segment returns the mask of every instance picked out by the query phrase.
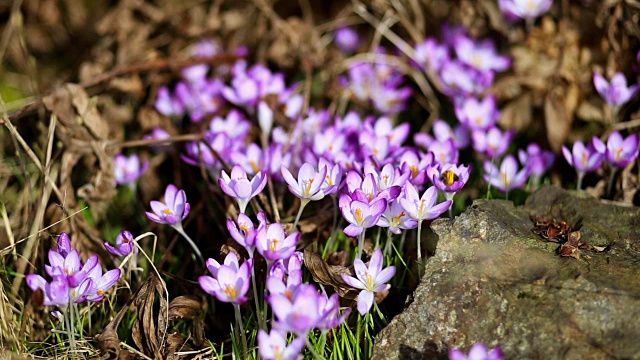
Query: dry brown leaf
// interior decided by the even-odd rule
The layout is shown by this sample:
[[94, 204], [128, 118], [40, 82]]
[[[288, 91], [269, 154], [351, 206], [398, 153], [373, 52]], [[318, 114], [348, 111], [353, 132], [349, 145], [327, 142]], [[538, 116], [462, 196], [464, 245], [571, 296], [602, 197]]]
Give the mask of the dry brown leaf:
[[184, 319], [192, 319], [196, 318], [200, 316], [202, 312], [202, 304], [199, 297], [192, 295], [187, 295], [185, 296], [179, 296], [173, 299], [169, 305], [169, 320]]
[[357, 292], [351, 287], [343, 281], [341, 275], [345, 274], [353, 276], [355, 274], [348, 268], [343, 266], [329, 265], [317, 254], [309, 250], [304, 250], [304, 263], [311, 273], [315, 281], [325, 286], [330, 286], [342, 297], [348, 299], [355, 299], [357, 296]]
[[557, 87], [546, 97], [544, 105], [545, 124], [550, 145], [554, 151], [559, 151], [562, 145], [567, 138], [570, 132], [573, 119], [573, 114], [567, 107], [567, 103], [565, 100], [565, 92], [563, 88]]

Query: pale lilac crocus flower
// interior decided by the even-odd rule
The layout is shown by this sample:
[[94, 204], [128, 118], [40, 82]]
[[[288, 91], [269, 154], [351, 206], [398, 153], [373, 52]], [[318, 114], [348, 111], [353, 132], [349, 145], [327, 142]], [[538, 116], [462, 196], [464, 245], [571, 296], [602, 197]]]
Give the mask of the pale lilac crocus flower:
[[358, 253], [357, 258], [361, 257], [364, 244], [364, 235], [366, 229], [375, 226], [386, 209], [388, 201], [384, 198], [380, 198], [369, 204], [358, 200], [353, 200], [346, 194], [342, 194], [340, 198], [340, 207], [344, 218], [350, 224], [343, 230], [346, 235], [353, 237], [359, 236], [358, 247]]
[[229, 232], [232, 238], [247, 250], [248, 254], [252, 259], [255, 249], [256, 233], [253, 222], [247, 215], [240, 213], [238, 217], [236, 222], [228, 218], [226, 224]]
[[305, 162], [300, 168], [298, 172], [298, 176], [297, 181], [293, 176], [290, 171], [283, 166], [281, 168], [282, 175], [288, 186], [290, 192], [300, 199], [300, 206], [292, 228], [295, 229], [302, 213], [307, 204], [311, 201], [321, 200], [326, 195], [322, 189], [325, 182], [328, 169], [327, 167], [322, 167], [318, 170], [315, 169], [313, 165]]
[[117, 235], [116, 241], [116, 248], [106, 241], [104, 244], [106, 250], [112, 254], [118, 256], [127, 256], [132, 252], [136, 253], [138, 250], [136, 246], [134, 238], [130, 231], [124, 230]]
[[418, 225], [417, 221], [409, 216], [400, 203], [399, 199], [395, 199], [388, 204], [387, 208], [380, 218], [376, 225], [382, 227], [387, 227], [392, 234], [400, 234], [401, 230], [412, 229], [416, 228]]
[[358, 33], [354, 29], [347, 27], [343, 27], [336, 30], [335, 37], [335, 42], [338, 48], [346, 53], [352, 53], [356, 51], [360, 44], [360, 39]]
[[271, 306], [277, 320], [274, 325], [274, 329], [285, 332], [292, 332], [301, 338], [306, 338], [310, 330], [319, 326], [324, 318], [320, 308], [320, 295], [315, 287], [310, 284], [301, 284], [296, 287], [292, 294], [291, 299], [287, 296], [282, 294], [273, 294], [268, 296], [267, 300]]
[[418, 43], [415, 47], [415, 55], [413, 60], [419, 65], [431, 71], [439, 71], [443, 64], [449, 61], [449, 54], [447, 46], [440, 44], [433, 38], [427, 38], [424, 42]]
[[527, 146], [526, 150], [522, 149], [518, 149], [518, 158], [521, 164], [524, 164], [528, 170], [530, 174], [534, 188], [538, 186], [542, 176], [553, 164], [555, 160], [555, 154], [551, 151], [545, 151], [541, 149], [539, 145], [535, 143], [532, 143]]
[[623, 73], [616, 73], [612, 78], [610, 83], [599, 73], [594, 73], [593, 80], [595, 88], [605, 101], [616, 111], [632, 97], [638, 89], [640, 85], [627, 86], [627, 81]]
[[468, 356], [462, 351], [458, 349], [454, 349], [450, 350], [449, 357], [450, 360], [503, 360], [503, 356], [501, 348], [498, 346], [492, 350], [488, 350], [484, 344], [479, 342], [473, 345], [469, 352]]
[[294, 253], [297, 244], [300, 238], [301, 234], [297, 232], [292, 233], [286, 236], [283, 228], [280, 223], [274, 223], [259, 228], [256, 239], [256, 247], [258, 251], [266, 260], [269, 268], [276, 260], [289, 258]]
[[420, 197], [415, 187], [409, 182], [405, 184], [404, 197], [399, 198], [400, 203], [410, 217], [418, 221], [417, 248], [418, 262], [421, 263], [421, 226], [423, 221], [428, 220], [432, 220], [436, 218], [446, 211], [452, 204], [452, 200], [447, 200], [444, 202], [436, 205], [437, 191], [435, 187], [429, 187]]
[[554, 0], [499, 0], [498, 3], [501, 10], [506, 16], [516, 16], [526, 20], [528, 27], [531, 27], [534, 19], [549, 10]]
[[103, 300], [106, 295], [107, 291], [113, 287], [121, 277], [122, 273], [121, 269], [112, 269], [103, 274], [102, 267], [98, 264], [88, 274], [88, 278], [92, 279], [92, 284], [87, 293], [87, 300], [94, 302], [99, 302]]
[[236, 253], [230, 252], [226, 257], [224, 262], [225, 264], [215, 268], [215, 274], [208, 265], [208, 267], [214, 277], [204, 275], [199, 277], [199, 283], [202, 289], [209, 294], [214, 295], [219, 301], [231, 303], [234, 307], [236, 321], [242, 341], [244, 354], [247, 352], [247, 343], [245, 331], [240, 312], [240, 305], [246, 302], [249, 288], [254, 259], [249, 259], [239, 266]]
[[428, 149], [434, 156], [435, 161], [439, 164], [456, 163], [458, 162], [459, 152], [452, 138], [448, 140], [443, 142], [437, 141], [433, 141], [430, 145]]
[[182, 221], [186, 218], [190, 211], [190, 205], [187, 201], [185, 190], [179, 189], [174, 184], [169, 184], [165, 190], [164, 203], [159, 201], [153, 200], [149, 203], [153, 212], [146, 212], [147, 219], [157, 223], [169, 225], [181, 234], [187, 241], [193, 249], [198, 258], [204, 263], [204, 260], [199, 249], [193, 240], [185, 232], [182, 225]]
[[297, 337], [288, 344], [287, 343], [287, 334], [283, 332], [273, 329], [268, 333], [261, 328], [258, 333], [258, 349], [261, 357], [266, 360], [295, 360], [302, 359], [301, 351], [305, 345], [305, 340], [301, 337]]
[[224, 193], [236, 199], [241, 213], [245, 213], [246, 207], [251, 199], [263, 190], [266, 185], [267, 177], [263, 172], [259, 172], [250, 180], [248, 179], [247, 174], [241, 167], [236, 165], [232, 169], [230, 176], [222, 169], [220, 180], [219, 178], [218, 183]]
[[423, 133], [418, 133], [414, 135], [414, 142], [418, 145], [425, 149], [427, 149], [432, 142], [437, 141], [443, 142], [452, 139], [455, 145], [458, 149], [462, 149], [466, 147], [470, 144], [470, 137], [469, 130], [464, 124], [460, 124], [453, 128], [446, 122], [443, 120], [439, 119], [434, 122], [433, 129], [433, 138], [431, 135]]
[[368, 313], [372, 306], [374, 301], [374, 297], [375, 293], [385, 291], [389, 289], [391, 285], [386, 283], [395, 275], [395, 266], [390, 266], [383, 269], [383, 256], [381, 250], [377, 248], [374, 252], [367, 267], [361, 259], [357, 258], [354, 262], [354, 269], [356, 277], [353, 277], [346, 274], [341, 274], [342, 278], [348, 285], [361, 290], [357, 299], [357, 308], [359, 313], [363, 316]]
[[614, 131], [610, 135], [606, 143], [607, 147], [605, 155], [607, 161], [611, 166], [611, 173], [607, 189], [607, 196], [609, 197], [613, 196], [613, 189], [615, 182], [615, 175], [618, 170], [624, 168], [634, 161], [638, 157], [639, 149], [639, 138], [638, 134], [632, 134], [625, 139], [618, 131]]
[[493, 127], [486, 131], [478, 130], [472, 132], [473, 146], [476, 151], [483, 154], [488, 157], [491, 158], [502, 156], [507, 150], [516, 132], [512, 129], [503, 132], [497, 127]]
[[120, 154], [115, 156], [114, 161], [114, 172], [116, 183], [120, 185], [126, 185], [132, 188], [135, 188], [135, 183], [147, 170], [149, 166], [148, 159], [141, 163], [137, 154], [134, 154], [128, 157], [122, 154]]
[[455, 112], [460, 122], [472, 130], [487, 130], [496, 125], [497, 122], [500, 116], [499, 110], [497, 108], [495, 96], [486, 96], [483, 100], [479, 100], [473, 97], [468, 97], [461, 101], [457, 101], [455, 105]]
[[522, 187], [527, 180], [529, 173], [526, 167], [520, 170], [519, 169], [516, 159], [511, 155], [507, 155], [502, 162], [499, 168], [490, 161], [484, 161], [484, 168], [485, 171], [484, 178], [486, 182], [504, 192], [508, 195], [511, 190]]
[[503, 71], [509, 68], [511, 62], [508, 57], [498, 55], [495, 48], [495, 45], [492, 40], [485, 40], [481, 41], [472, 39], [466, 36], [458, 36], [454, 41], [454, 49], [459, 60], [468, 65], [482, 72], [493, 71]]
[[[450, 163], [445, 164], [440, 164], [427, 169], [427, 174], [436, 188], [444, 193], [447, 200], [453, 200], [455, 193], [461, 189], [466, 184], [469, 179], [471, 171], [471, 166], [457, 165]], [[450, 206], [449, 211], [450, 217], [453, 217], [452, 210]]]
[[598, 138], [594, 136], [588, 146], [585, 146], [583, 142], [579, 141], [575, 142], [571, 152], [567, 147], [563, 146], [562, 149], [563, 154], [568, 163], [576, 170], [578, 178], [577, 183], [577, 189], [581, 189], [582, 181], [586, 173], [594, 171], [600, 168], [605, 157], [606, 149], [606, 145]]

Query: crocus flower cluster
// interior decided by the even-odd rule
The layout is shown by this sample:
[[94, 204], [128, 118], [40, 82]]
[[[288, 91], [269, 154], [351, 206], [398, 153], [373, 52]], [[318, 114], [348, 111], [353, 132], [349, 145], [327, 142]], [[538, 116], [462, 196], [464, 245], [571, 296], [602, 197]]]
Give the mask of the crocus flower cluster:
[[[406, 100], [411, 94], [411, 89], [408, 87], [403, 87], [404, 78], [395, 65], [382, 62], [378, 63], [362, 62], [358, 62], [351, 65], [346, 76], [339, 79], [341, 83], [344, 87], [349, 89], [350, 93], [359, 101], [372, 104], [375, 109], [381, 113], [386, 114], [396, 113], [404, 109]], [[379, 49], [377, 53], [382, 54], [386, 51]]]
[[448, 34], [445, 34], [445, 43], [441, 44], [435, 38], [428, 38], [422, 43], [416, 45], [413, 61], [426, 70], [432, 76], [437, 76], [437, 80], [442, 84], [444, 93], [455, 99], [471, 96], [478, 96], [492, 85], [496, 72], [504, 71], [510, 67], [510, 59], [497, 53], [495, 44], [490, 39], [480, 40], [470, 38], [462, 28], [457, 27], [449, 29]]
[[617, 73], [612, 77], [611, 82], [607, 81], [601, 73], [594, 73], [593, 79], [594, 85], [597, 91], [607, 103], [610, 106], [617, 111], [622, 105], [629, 101], [629, 100], [637, 91], [640, 87], [640, 83], [632, 86], [627, 86], [627, 81], [623, 73]]
[[26, 278], [27, 285], [34, 291], [42, 292], [43, 306], [57, 306], [64, 314], [71, 304], [84, 302], [86, 300], [99, 303], [106, 295], [107, 291], [115, 285], [121, 276], [121, 269], [113, 269], [104, 273], [97, 255], [93, 255], [83, 263], [77, 250], [73, 248], [68, 234], [63, 233], [59, 236], [57, 248], [49, 251], [49, 264], [44, 266], [47, 274], [53, 279], [49, 282], [39, 274], [29, 274]]
[[116, 183], [122, 185], [135, 186], [136, 181], [145, 173], [149, 165], [148, 159], [141, 163], [137, 153], [127, 157], [125, 155], [119, 154], [114, 158], [114, 172]]

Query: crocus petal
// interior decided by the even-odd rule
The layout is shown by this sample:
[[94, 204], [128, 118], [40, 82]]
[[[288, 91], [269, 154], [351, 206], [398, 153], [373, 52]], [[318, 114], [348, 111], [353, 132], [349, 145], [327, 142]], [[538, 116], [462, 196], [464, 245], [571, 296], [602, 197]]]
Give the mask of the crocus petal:
[[358, 296], [357, 301], [357, 305], [358, 311], [362, 316], [366, 315], [372, 306], [374, 300], [374, 296], [373, 292], [362, 290]]

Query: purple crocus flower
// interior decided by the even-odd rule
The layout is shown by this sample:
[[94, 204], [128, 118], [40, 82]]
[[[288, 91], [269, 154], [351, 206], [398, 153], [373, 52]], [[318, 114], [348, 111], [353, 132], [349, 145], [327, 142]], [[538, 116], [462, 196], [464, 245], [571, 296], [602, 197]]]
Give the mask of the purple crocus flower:
[[265, 259], [268, 263], [272, 263], [277, 260], [289, 258], [294, 253], [297, 244], [300, 238], [300, 233], [295, 232], [286, 236], [283, 228], [280, 223], [274, 223], [258, 229], [256, 240], [256, 247], [258, 251]]
[[349, 200], [347, 194], [341, 194], [341, 201], [342, 205], [341, 208], [342, 214], [349, 224], [344, 230], [344, 233], [349, 236], [354, 237], [361, 235], [365, 229], [375, 226], [379, 219], [386, 209], [387, 205], [386, 199], [380, 198], [370, 204], [356, 200]]
[[438, 141], [443, 142], [452, 139], [455, 145], [458, 149], [462, 149], [466, 147], [470, 144], [470, 137], [469, 130], [464, 124], [460, 124], [453, 129], [448, 123], [443, 120], [439, 119], [434, 122], [433, 129], [434, 137], [424, 133], [418, 133], [414, 135], [414, 142], [425, 149], [428, 149], [430, 144], [434, 141]]
[[622, 73], [616, 73], [612, 78], [610, 83], [599, 73], [594, 73], [593, 79], [595, 87], [598, 92], [605, 100], [609, 105], [615, 109], [617, 109], [624, 104], [633, 96], [640, 86], [640, 85], [627, 86], [627, 81], [625, 77]]
[[292, 176], [291, 172], [284, 167], [281, 168], [282, 175], [285, 181], [287, 182], [289, 191], [297, 197], [304, 200], [311, 201], [316, 201], [322, 199], [325, 195], [322, 189], [328, 169], [326, 167], [322, 167], [319, 171], [314, 168], [314, 166], [308, 163], [305, 163], [299, 168], [297, 180]]
[[251, 129], [251, 124], [240, 111], [236, 109], [232, 109], [224, 118], [219, 116], [213, 118], [209, 126], [209, 130], [214, 134], [225, 133], [230, 139], [239, 141], [241, 142], [245, 140]]
[[513, 189], [523, 186], [527, 179], [529, 174], [527, 169], [525, 167], [518, 172], [518, 165], [516, 159], [511, 155], [507, 155], [502, 162], [499, 168], [489, 161], [485, 161], [484, 166], [485, 173], [484, 178], [488, 183], [506, 193], [507, 193]]
[[533, 180], [535, 186], [538, 185], [542, 176], [553, 164], [555, 160], [555, 154], [550, 151], [545, 151], [541, 149], [539, 145], [535, 143], [530, 143], [525, 150], [522, 149], [518, 150], [518, 158], [521, 164], [525, 164]]
[[108, 290], [114, 286], [120, 278], [122, 274], [121, 269], [112, 269], [103, 274], [101, 265], [96, 265], [87, 277], [93, 280], [91, 286], [87, 292], [87, 300], [94, 302], [99, 302], [103, 300]]
[[501, 348], [499, 346], [489, 351], [484, 344], [479, 342], [473, 345], [469, 352], [468, 356], [462, 351], [458, 349], [452, 349], [449, 354], [449, 359], [452, 360], [503, 360], [503, 356]]
[[240, 213], [237, 219], [237, 223], [230, 219], [227, 219], [227, 228], [232, 238], [242, 246], [246, 249], [250, 257], [254, 257], [253, 256], [255, 249], [256, 233], [253, 222], [247, 215]]
[[[65, 276], [55, 276], [50, 284], [41, 276], [37, 274], [28, 274], [26, 277], [26, 285], [33, 291], [41, 290], [44, 296], [42, 305], [47, 306], [56, 306], [65, 311], [69, 303], [69, 286]], [[91, 281], [90, 278], [85, 285], [83, 290], [86, 294]]]
[[417, 152], [412, 150], [407, 150], [400, 156], [399, 163], [401, 170], [405, 173], [410, 173], [409, 182], [415, 185], [421, 185], [425, 183], [427, 179], [426, 174], [426, 169], [434, 163], [435, 158], [433, 153], [424, 154], [420, 153], [420, 157]]
[[402, 230], [417, 228], [418, 224], [417, 220], [409, 217], [398, 199], [397, 199], [390, 202], [376, 225], [380, 227], [388, 227], [390, 232], [396, 234], [400, 234]]
[[274, 325], [274, 329], [284, 332], [292, 332], [301, 338], [306, 338], [308, 332], [314, 328], [318, 327], [322, 320], [322, 315], [320, 307], [320, 295], [314, 285], [307, 284], [299, 284], [293, 293], [291, 299], [285, 295], [281, 294], [273, 294], [268, 296], [267, 299], [276, 317], [277, 321]]
[[638, 134], [633, 134], [624, 139], [618, 131], [614, 131], [610, 135], [607, 141], [606, 158], [611, 165], [617, 168], [625, 168], [638, 157], [639, 149], [639, 138]]
[[86, 279], [88, 274], [95, 266], [99, 266], [98, 261], [98, 256], [94, 254], [83, 265], [78, 252], [75, 248], [64, 257], [56, 251], [50, 250], [48, 255], [49, 261], [49, 265], [45, 265], [45, 270], [51, 277], [60, 276], [65, 276], [70, 286], [75, 288]]
[[[145, 135], [143, 139], [149, 141], [153, 141], [164, 140], [170, 138], [171, 136], [167, 131], [160, 127], [157, 126], [152, 128], [151, 132]], [[156, 151], [160, 151], [167, 150], [171, 148], [171, 142], [164, 142], [158, 144], [150, 145], [150, 147]]]
[[473, 97], [468, 97], [461, 101], [456, 102], [455, 109], [456, 114], [462, 124], [472, 130], [488, 130], [496, 124], [500, 116], [500, 113], [497, 108], [495, 96], [488, 96], [480, 101]]
[[58, 238], [57, 250], [59, 254], [65, 257], [73, 250], [71, 244], [71, 240], [69, 236], [66, 232], [62, 232]]
[[575, 142], [571, 152], [567, 147], [563, 146], [562, 149], [563, 154], [568, 163], [576, 170], [578, 176], [577, 187], [579, 189], [581, 188], [582, 180], [586, 173], [594, 171], [600, 168], [605, 157], [606, 149], [606, 145], [598, 138], [594, 136], [591, 142], [586, 146], [580, 141]]
[[414, 61], [421, 66], [432, 71], [439, 71], [443, 65], [445, 63], [449, 61], [449, 55], [448, 48], [444, 45], [439, 44], [434, 38], [427, 38], [424, 42], [417, 44], [415, 48], [415, 54]]
[[266, 173], [259, 172], [250, 180], [249, 180], [245, 171], [239, 166], [234, 166], [229, 177], [223, 169], [221, 173], [221, 178], [217, 181], [224, 193], [236, 199], [241, 213], [244, 213], [248, 204], [251, 199], [263, 190], [266, 185], [267, 179]]
[[547, 11], [551, 6], [554, 0], [499, 0], [498, 3], [501, 10], [507, 16], [516, 16], [531, 22], [531, 21]]
[[352, 53], [356, 51], [360, 44], [360, 39], [358, 33], [354, 29], [347, 27], [342, 27], [337, 29], [335, 35], [335, 42], [338, 47], [341, 50], [347, 53]]
[[319, 323], [318, 327], [321, 331], [326, 332], [339, 326], [344, 322], [350, 313], [352, 309], [347, 309], [340, 315], [340, 296], [336, 293], [329, 297], [324, 290], [319, 296], [319, 303], [322, 321]]
[[507, 150], [515, 134], [513, 129], [503, 132], [497, 127], [493, 127], [486, 131], [478, 130], [472, 132], [473, 146], [476, 151], [483, 154], [489, 158], [498, 157], [504, 154]]
[[448, 200], [452, 199], [454, 194], [462, 188], [467, 183], [471, 172], [471, 166], [457, 165], [448, 163], [446, 164], [440, 164], [427, 169], [427, 175], [438, 190], [445, 192], [445, 195]]
[[120, 154], [115, 156], [114, 163], [114, 173], [117, 184], [124, 185], [134, 186], [136, 181], [147, 171], [149, 164], [148, 159], [141, 163], [137, 153], [127, 157], [124, 155]]
[[357, 299], [357, 308], [359, 313], [363, 316], [368, 313], [373, 304], [375, 293], [387, 290], [392, 286], [386, 283], [395, 275], [395, 266], [390, 266], [382, 270], [383, 262], [382, 250], [378, 249], [373, 254], [367, 267], [360, 258], [355, 259], [354, 264], [355, 277], [344, 274], [341, 275], [343, 280], [349, 285], [357, 289], [361, 289]]
[[215, 296], [219, 301], [232, 303], [238, 305], [244, 303], [247, 299], [246, 295], [250, 286], [251, 269], [253, 265], [253, 259], [247, 260], [237, 268], [237, 257], [235, 253], [231, 252], [226, 257], [236, 258], [228, 260], [230, 265], [220, 265], [215, 274], [215, 278], [204, 275], [199, 277], [199, 282], [202, 289], [206, 292]]
[[175, 117], [180, 117], [184, 115], [185, 110], [184, 106], [177, 97], [172, 96], [169, 89], [165, 86], [161, 86], [158, 90], [157, 97], [155, 102], [155, 106], [158, 111], [162, 114], [166, 116]]
[[503, 71], [509, 68], [510, 64], [510, 60], [508, 57], [498, 55], [495, 48], [495, 45], [492, 40], [476, 41], [466, 36], [458, 36], [454, 42], [454, 49], [459, 60], [468, 65], [482, 72], [493, 71]]
[[446, 211], [452, 204], [451, 199], [436, 205], [437, 195], [437, 189], [433, 186], [428, 188], [421, 197], [419, 195], [415, 187], [410, 183], [405, 184], [405, 185], [405, 190], [404, 197], [400, 197], [399, 201], [409, 216], [419, 222], [426, 220], [432, 220], [436, 218]]
[[333, 164], [321, 157], [318, 160], [318, 168], [321, 169], [326, 168], [326, 173], [325, 180], [319, 189], [326, 195], [332, 194], [336, 193], [341, 185], [343, 171], [339, 164]]
[[494, 72], [490, 71], [482, 72], [457, 60], [451, 60], [444, 64], [440, 72], [440, 77], [445, 87], [443, 90], [448, 96], [457, 97], [481, 94], [493, 84], [494, 76]]
[[128, 230], [122, 230], [118, 235], [116, 239], [116, 248], [107, 242], [103, 243], [107, 251], [117, 256], [125, 256], [129, 255], [133, 251], [135, 254], [138, 250], [133, 235]]
[[385, 164], [379, 172], [373, 164], [365, 164], [364, 170], [365, 176], [369, 174], [373, 176], [374, 182], [377, 186], [378, 193], [389, 192], [388, 199], [389, 200], [395, 199], [399, 195], [402, 188], [411, 174], [410, 172], [402, 172], [391, 164]]
[[258, 349], [261, 357], [266, 360], [295, 360], [302, 359], [301, 352], [305, 345], [305, 341], [304, 338], [298, 337], [291, 341], [291, 343], [287, 344], [287, 334], [273, 329], [268, 333], [264, 330], [260, 329], [258, 335]]
[[432, 141], [428, 149], [430, 152], [434, 154], [434, 158], [437, 163], [441, 164], [454, 163], [458, 162], [459, 153], [457, 148], [452, 138], [448, 140], [443, 142], [437, 141]]
[[174, 184], [169, 184], [166, 189], [164, 197], [165, 203], [159, 201], [153, 200], [149, 203], [153, 212], [146, 212], [146, 216], [152, 221], [157, 223], [170, 225], [171, 226], [181, 226], [182, 221], [186, 218], [190, 211], [190, 205], [187, 201], [185, 190], [178, 189]]
[[267, 153], [263, 151], [261, 147], [254, 143], [250, 143], [246, 148], [241, 148], [231, 153], [230, 157], [232, 162], [233, 163], [242, 167], [245, 172], [249, 175], [254, 175], [263, 170], [265, 166]]

